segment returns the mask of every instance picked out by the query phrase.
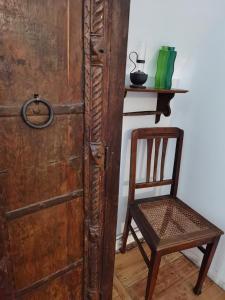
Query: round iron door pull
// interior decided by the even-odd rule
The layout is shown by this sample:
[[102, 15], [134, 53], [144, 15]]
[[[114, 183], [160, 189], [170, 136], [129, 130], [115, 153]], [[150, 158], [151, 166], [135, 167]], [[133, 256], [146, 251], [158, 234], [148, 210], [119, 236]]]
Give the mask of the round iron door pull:
[[[22, 117], [25, 123], [29, 126], [36, 129], [42, 129], [48, 127], [53, 122], [54, 116], [54, 112], [52, 107], [47, 100], [39, 98], [40, 97], [35, 97], [25, 102], [22, 107], [21, 112]], [[39, 125], [39, 124], [32, 123], [28, 118], [27, 116], [27, 112], [28, 108], [32, 103], [38, 104], [41, 103], [45, 105], [47, 107], [48, 111], [49, 118], [48, 119], [45, 123]]]

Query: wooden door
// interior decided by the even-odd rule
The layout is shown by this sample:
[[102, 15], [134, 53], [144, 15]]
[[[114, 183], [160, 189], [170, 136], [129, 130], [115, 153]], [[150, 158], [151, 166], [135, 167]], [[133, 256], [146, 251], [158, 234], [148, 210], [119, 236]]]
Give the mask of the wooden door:
[[[113, 251], [115, 234], [118, 184], [119, 161], [123, 89], [128, 21], [129, 1], [88, 0], [0, 0], [0, 227], [0, 300], [12, 299], [31, 300], [47, 300], [111, 299], [111, 293], [114, 255]], [[35, 97], [46, 99], [54, 111], [54, 121], [46, 128], [38, 129], [28, 126], [21, 117], [21, 109], [25, 101]], [[28, 109], [26, 118], [32, 123], [39, 125], [44, 123], [49, 118], [44, 104], [34, 102]], [[116, 131], [112, 129], [112, 123], [116, 119]], [[113, 220], [108, 227], [109, 214]]]
[[[18, 299], [82, 299], [83, 245], [84, 238], [83, 163], [83, 134], [84, 130], [83, 113], [83, 21], [82, 17], [83, 5], [81, 0], [72, 1], [62, 0], [16, 0], [0, 1], [0, 140], [0, 165], [1, 211], [4, 247], [1, 253], [2, 257], [0, 268], [5, 277]], [[53, 107], [55, 114], [54, 121], [47, 129], [32, 129], [24, 123], [20, 115], [21, 106], [27, 100], [34, 97], [37, 93], [42, 98], [47, 99]], [[38, 110], [42, 111], [42, 107], [34, 104], [29, 113], [29, 118], [32, 122], [39, 123], [47, 116], [40, 116]]]

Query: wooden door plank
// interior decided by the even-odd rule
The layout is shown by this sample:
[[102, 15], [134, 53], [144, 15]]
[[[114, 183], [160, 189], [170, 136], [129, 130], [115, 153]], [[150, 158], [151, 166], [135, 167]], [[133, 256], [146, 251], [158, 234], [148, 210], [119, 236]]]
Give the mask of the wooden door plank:
[[5, 158], [0, 161], [0, 172], [2, 172], [0, 180], [3, 191], [6, 199], [5, 206], [6, 211], [17, 209], [41, 201], [83, 188], [83, 165], [82, 161], [83, 155], [83, 140], [82, 131], [83, 133], [82, 115], [74, 115], [72, 116], [56, 116], [55, 123], [51, 127], [44, 130], [33, 130], [26, 126], [20, 118], [13, 120], [11, 118], [5, 119], [0, 119], [0, 134], [4, 142], [0, 144], [0, 155]]
[[[65, 299], [83, 299], [83, 281], [84, 203], [83, 194], [84, 118], [83, 23], [83, 0], [62, 0], [28, 1], [19, 0], [0, 2], [0, 24], [1, 32], [0, 55], [0, 88], [1, 92], [0, 103], [0, 191], [1, 199], [0, 204], [1, 226], [4, 230], [0, 253], [0, 269], [16, 293], [26, 300]], [[27, 126], [22, 119], [20, 113], [23, 103], [34, 96], [34, 93], [47, 100], [54, 109], [54, 120], [50, 127], [40, 130], [36, 130]], [[28, 109], [29, 120], [40, 122], [47, 119], [47, 110], [35, 104]]]
[[83, 199], [79, 198], [67, 203], [46, 209], [10, 222], [8, 225], [11, 255], [14, 271], [15, 288], [18, 290], [28, 287], [37, 281], [79, 260], [83, 257]]
[[3, 42], [0, 49], [1, 61], [1, 73], [0, 88], [1, 92], [0, 105], [13, 105], [16, 103], [20, 104], [37, 93], [52, 103], [69, 103], [80, 102], [83, 97], [83, 56], [82, 41], [83, 37], [82, 32], [82, 15], [83, 5], [82, 1], [53, 0], [39, 1], [27, 1], [19, 0], [15, 2], [9, 1], [0, 3], [0, 10], [2, 17], [0, 21], [1, 31], [1, 39]]
[[[83, 284], [82, 280], [83, 276], [83, 270], [82, 266], [78, 266], [76, 269], [70, 272], [65, 274], [61, 277], [56, 278], [49, 282], [47, 282], [36, 290], [29, 291], [28, 293], [19, 297], [19, 299], [23, 300], [52, 299], [56, 300], [69, 299], [83, 300]], [[74, 282], [76, 282], [76, 285], [74, 285]]]

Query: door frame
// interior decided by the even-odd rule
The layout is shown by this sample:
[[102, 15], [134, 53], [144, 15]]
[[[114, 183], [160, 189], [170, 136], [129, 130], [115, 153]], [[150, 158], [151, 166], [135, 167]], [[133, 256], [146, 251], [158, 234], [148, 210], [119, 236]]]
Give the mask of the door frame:
[[108, 300], [112, 299], [113, 276], [114, 271], [115, 249], [117, 217], [119, 182], [120, 155], [121, 143], [125, 72], [126, 63], [130, 0], [84, 0], [84, 63], [85, 85], [84, 99], [85, 103], [85, 129], [84, 162], [84, 171], [85, 221], [85, 246], [84, 299], [98, 300], [99, 299]]

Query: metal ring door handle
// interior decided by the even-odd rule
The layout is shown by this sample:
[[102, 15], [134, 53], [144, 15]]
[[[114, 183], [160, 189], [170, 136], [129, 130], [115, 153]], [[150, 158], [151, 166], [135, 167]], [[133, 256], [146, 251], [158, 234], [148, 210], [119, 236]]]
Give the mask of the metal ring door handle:
[[[42, 129], [48, 127], [53, 122], [54, 116], [54, 112], [52, 107], [48, 101], [44, 99], [38, 98], [40, 97], [35, 97], [25, 102], [22, 107], [21, 111], [21, 115], [24, 121], [29, 127], [37, 129]], [[49, 118], [48, 119], [45, 123], [41, 124], [37, 124], [33, 123], [28, 119], [27, 113], [28, 107], [33, 103], [37, 104], [41, 103], [45, 105], [47, 107], [48, 111]]]

